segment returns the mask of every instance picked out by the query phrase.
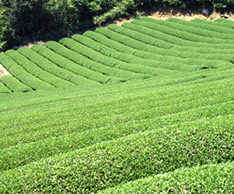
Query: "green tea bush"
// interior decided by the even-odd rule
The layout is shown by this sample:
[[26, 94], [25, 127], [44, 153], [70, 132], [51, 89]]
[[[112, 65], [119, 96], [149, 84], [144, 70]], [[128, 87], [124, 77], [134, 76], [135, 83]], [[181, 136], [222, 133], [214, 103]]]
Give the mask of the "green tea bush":
[[0, 83], [0, 94], [7, 94], [12, 92], [8, 87], [1, 82]]
[[[168, 55], [167, 57], [159, 55], [160, 53], [160, 49], [153, 53], [135, 49], [135, 48], [130, 47], [112, 39], [107, 38], [107, 37], [100, 33], [89, 31], [87, 31], [84, 35], [108, 47], [117, 51], [121, 52], [121, 55], [117, 57], [124, 58], [128, 52], [128, 55], [131, 55], [131, 61], [135, 60], [137, 64], [138, 63], [140, 62], [145, 65], [155, 67], [162, 67], [162, 68], [175, 70], [182, 71], [192, 71], [197, 69], [197, 66], [190, 65], [190, 66], [181, 62], [177, 62], [175, 57], [174, 56], [173, 61]], [[135, 56], [137, 57], [132, 57]], [[170, 62], [165, 62], [168, 61]]]
[[[140, 73], [156, 75], [161, 74], [165, 74], [172, 73], [171, 71], [158, 68], [152, 64], [155, 62], [152, 60], [144, 59], [125, 53], [116, 51], [110, 47], [106, 47], [106, 46], [95, 41], [85, 36], [78, 35], [74, 35], [73, 38], [75, 40], [90, 48], [91, 48], [101, 53], [106, 56], [114, 58], [114, 59], [119, 61], [117, 66], [116, 67], [122, 66], [128, 70]], [[152, 67], [147, 67], [150, 66]]]
[[[234, 36], [230, 34], [218, 33], [211, 31], [206, 30], [201, 28], [195, 28], [192, 23], [192, 26], [189, 22], [190, 25], [188, 25], [185, 23], [174, 22], [175, 21], [170, 19], [166, 20], [164, 24], [169, 27], [174, 28], [180, 30], [182, 30], [189, 33], [200, 36], [206, 38], [211, 38], [214, 40], [209, 42], [211, 42], [224, 44], [225, 43], [232, 43]], [[177, 19], [176, 21], [178, 21]]]
[[204, 21], [202, 20], [197, 20], [197, 22], [191, 22], [185, 21], [181, 19], [174, 18], [170, 18], [165, 21], [170, 22], [172, 23], [170, 24], [181, 24], [181, 26], [186, 27], [184, 26], [188, 27], [188, 32], [190, 28], [190, 30], [197, 34], [201, 34], [199, 35], [204, 36], [210, 37], [211, 36], [216, 38], [225, 39], [232, 39], [234, 38], [233, 31], [231, 30], [229, 30], [221, 26], [217, 26], [211, 25], [215, 22], [208, 22], [207, 24], [199, 21]]
[[106, 76], [111, 76], [110, 82], [120, 80], [125, 81], [129, 79], [127, 79], [122, 77], [118, 72], [118, 74], [114, 73], [117, 71], [117, 72], [119, 71], [108, 66], [102, 65], [102, 64], [92, 60], [85, 56], [80, 54], [77, 52], [73, 51], [58, 43], [56, 42], [50, 41], [46, 43], [47, 47], [59, 54], [69, 59], [74, 62], [79, 64], [92, 70], [96, 71], [98, 77], [101, 74], [108, 75]]
[[11, 91], [16, 92], [28, 92], [33, 90], [28, 86], [22, 83], [12, 76], [6, 75], [8, 76], [4, 76], [0, 78], [0, 81], [10, 89]]
[[3, 66], [7, 68], [8, 71], [21, 82], [26, 85], [27, 85], [36, 90], [37, 89], [48, 89], [54, 87], [49, 84], [45, 82], [42, 81], [29, 73], [8, 56], [4, 54], [0, 54], [0, 61]]
[[173, 31], [172, 28], [167, 26], [166, 22], [161, 21], [163, 20], [158, 20], [147, 17], [142, 17], [139, 19], [148, 22], [150, 22], [153, 28], [157, 28], [158, 30], [163, 32], [183, 39], [194, 42], [202, 42], [211, 44], [214, 46], [226, 48], [234, 48], [234, 46], [232, 46], [232, 41], [222, 40], [210, 38], [198, 36], [199, 35], [192, 34], [182, 30], [182, 29], [178, 30], [174, 28], [173, 27]]
[[[142, 41], [136, 40], [134, 36], [128, 37], [128, 30], [126, 33], [124, 29], [120, 30], [122, 28], [115, 25], [110, 25], [111, 32], [110, 30], [108, 30], [100, 28], [95, 31], [102, 34], [116, 41], [118, 41], [125, 45], [129, 46], [135, 49], [150, 52], [151, 54], [145, 55], [146, 59], [148, 57], [156, 60], [169, 62], [172, 61], [180, 63], [196, 65], [200, 65], [201, 66], [205, 64], [211, 67], [220, 66], [226, 66], [232, 65], [227, 61], [229, 61], [233, 59], [233, 55], [224, 54], [210, 55], [205, 55], [197, 53], [185, 51], [183, 52], [172, 49], [169, 50], [156, 47], [153, 45], [147, 44]], [[137, 55], [144, 58], [144, 53], [139, 53], [139, 51], [134, 53], [134, 55]], [[142, 40], [143, 40], [145, 36], [146, 38], [149, 36], [142, 35]], [[153, 52], [155, 56], [151, 57]], [[116, 33], [116, 32], [120, 32], [121, 33]], [[208, 60], [213, 60], [214, 61], [210, 61]], [[124, 35], [121, 34], [126, 34]], [[169, 57], [172, 56], [171, 58]]]
[[95, 192], [122, 183], [160, 173], [164, 173], [184, 167], [189, 167], [200, 164], [200, 165], [221, 162], [226, 162], [231, 160], [230, 150], [232, 145], [231, 133], [231, 129], [224, 126], [230, 126], [231, 119], [225, 121], [222, 119], [215, 122], [220, 126], [224, 125], [223, 127], [215, 129], [214, 126], [211, 128], [210, 122], [204, 122], [197, 125], [181, 127], [180, 130], [176, 128], [170, 127], [140, 133], [123, 138], [105, 142], [83, 149], [56, 156], [27, 165], [22, 167], [7, 171], [3, 171], [0, 176], [0, 184], [1, 192], [17, 190], [23, 192], [31, 191], [36, 192], [45, 192], [47, 191], [60, 192], [64, 191], [69, 192], [75, 191], [84, 192]]
[[221, 26], [229, 29], [230, 30], [231, 29], [232, 30], [234, 26], [234, 22], [232, 21], [227, 20], [223, 19], [218, 19], [214, 21], [214, 23], [216, 26], [220, 26], [221, 24]]
[[65, 39], [60, 40], [60, 43], [81, 54], [94, 60], [107, 66], [113, 67], [113, 69], [118, 69], [116, 73], [118, 72], [124, 76], [128, 77], [129, 79], [146, 78], [150, 76], [146, 74], [146, 75], [138, 73], [131, 71], [126, 71], [129, 70], [129, 69], [123, 65], [121, 66], [118, 60], [105, 56], [98, 52], [80, 44], [73, 40], [68, 38], [63, 38]]
[[14, 50], [9, 50], [6, 52], [6, 56], [7, 55], [17, 62], [17, 64], [18, 64], [25, 69], [25, 70], [39, 79], [55, 87], [59, 87], [61, 83], [60, 82], [61, 80], [57, 77], [50, 73], [46, 71], [45, 71], [39, 67], [34, 63], [29, 60], [18, 52]]
[[65, 87], [70, 86], [79, 85], [83, 79], [77, 78], [73, 73], [62, 68], [53, 63], [40, 55], [34, 51], [30, 49], [26, 48], [21, 48], [17, 50], [19, 51], [18, 52], [23, 55], [43, 69], [48, 72], [53, 74], [58, 77], [59, 80], [60, 78], [60, 83], [61, 83], [60, 87]]
[[[36, 45], [32, 47], [32, 50], [36, 51], [38, 53], [52, 62], [60, 67], [77, 74], [77, 77], [80, 77], [80, 81], [81, 80], [83, 79], [83, 83], [82, 80], [81, 82], [82, 84], [86, 83], [88, 84], [89, 82], [94, 84], [97, 82], [92, 81], [93, 73], [93, 72], [88, 69], [81, 67], [65, 58], [60, 55], [59, 55], [47, 48], [43, 46], [39, 45]], [[106, 78], [101, 82], [105, 83], [108, 79], [109, 78]], [[103, 77], [105, 77], [104, 75]], [[94, 77], [95, 79], [95, 76]], [[84, 79], [85, 78], [87, 79]]]
[[228, 163], [215, 164], [201, 165], [191, 168], [186, 168], [178, 169], [173, 172], [171, 172], [150, 177], [144, 179], [140, 179], [129, 183], [120, 185], [106, 190], [100, 191], [97, 193], [150, 193], [173, 192], [179, 192], [181, 193], [186, 191], [190, 192], [215, 193], [224, 193], [222, 192], [231, 193], [232, 191], [232, 180], [233, 168], [234, 162], [226, 162]]
[[[140, 24], [138, 26], [137, 21], [138, 20], [134, 20], [133, 23], [127, 23], [127, 22], [122, 24], [122, 28], [123, 27], [145, 35], [141, 35], [143, 36], [147, 36], [146, 35], [154, 38], [164, 40], [164, 44], [170, 44], [174, 51], [170, 53], [168, 49], [167, 51], [169, 55], [171, 55], [185, 57], [196, 57], [199, 53], [204, 54], [213, 54], [212, 57], [215, 57], [224, 51], [223, 50], [222, 48], [215, 48], [208, 44], [204, 43], [195, 43], [195, 45], [190, 42], [185, 41], [187, 40], [182, 39], [151, 29]], [[225, 49], [225, 53], [228, 54], [232, 54], [234, 50], [234, 49]], [[158, 48], [157, 53], [164, 54], [165, 54], [165, 51], [161, 50], [161, 52]], [[200, 58], [204, 58], [203, 55], [200, 55]], [[210, 23], [212, 22], [207, 22]], [[202, 48], [205, 47], [207, 48]]]
[[[150, 129], [162, 128], [166, 126], [177, 128], [180, 124], [175, 123], [180, 119], [185, 125], [189, 124], [191, 119], [193, 119], [193, 125], [199, 123], [201, 119], [205, 117], [211, 122], [218, 119], [230, 119], [230, 116], [226, 116], [220, 117], [217, 110], [221, 110], [225, 106], [229, 104], [223, 103], [221, 105], [217, 105], [216, 103], [225, 102], [228, 98], [221, 99], [217, 96], [215, 100], [209, 102], [210, 106], [205, 106], [205, 108], [209, 109], [209, 112], [204, 112], [204, 105], [209, 101], [210, 95], [216, 93], [215, 91], [205, 92], [209, 87], [200, 90], [202, 93], [197, 93], [196, 91], [192, 90], [193, 95], [181, 95], [174, 99], [167, 95], [165, 100], [158, 99], [155, 103], [153, 98], [147, 100], [148, 106], [165, 105], [157, 109], [158, 113], [158, 119], [140, 118], [139, 112], [135, 113], [130, 116], [127, 116], [128, 112], [127, 109], [131, 108], [131, 110], [137, 110], [143, 106], [139, 104], [139, 100], [134, 100], [131, 107], [121, 108], [116, 109], [115, 112], [108, 110], [109, 114], [101, 117], [95, 118], [90, 117], [86, 122], [86, 128], [82, 130], [82, 123], [69, 126], [77, 129], [71, 135], [63, 135], [61, 131], [61, 136], [55, 139], [50, 137], [52, 132], [51, 128], [49, 133], [47, 129], [37, 130], [39, 133], [36, 142], [27, 143], [27, 141], [33, 140], [32, 134], [18, 133], [17, 137], [14, 136], [14, 130], [3, 133], [2, 137], [12, 134], [13, 137], [8, 138], [8, 145], [1, 139], [1, 144], [5, 149], [0, 150], [1, 156], [0, 154], [1, 161], [6, 161], [1, 163], [0, 164], [0, 171], [7, 170], [21, 166], [37, 160], [40, 158], [45, 158], [60, 153], [65, 153], [72, 150], [84, 148], [89, 146], [95, 143], [110, 140], [117, 138], [124, 137], [130, 134], [147, 131], [152, 123], [158, 122]], [[119, 119], [119, 123], [112, 127], [110, 126], [100, 127], [90, 131], [88, 126], [90, 122], [96, 123], [102, 119], [107, 122], [106, 117], [115, 117], [118, 112], [124, 112]], [[144, 111], [149, 111], [150, 114], [154, 114], [155, 109], [153, 108], [146, 110], [141, 108], [142, 116]], [[232, 108], [226, 108], [223, 112], [223, 114], [229, 114]], [[96, 112], [100, 114], [103, 110], [107, 111], [108, 106], [99, 111], [96, 107]], [[202, 100], [198, 103], [192, 102], [199, 96]], [[17, 142], [25, 144], [17, 148]], [[183, 105], [175, 104], [183, 100], [184, 101]], [[171, 109], [176, 107], [176, 110], [172, 114]], [[128, 122], [124, 123], [125, 119], [126, 115], [128, 118]], [[219, 92], [223, 92], [227, 91], [227, 87]], [[47, 139], [44, 139], [43, 134], [47, 134]], [[59, 129], [60, 127], [56, 126], [52, 130]], [[187, 106], [192, 103], [192, 105], [188, 110]], [[202, 111], [204, 115], [195, 116], [201, 113]], [[18, 141], [20, 137], [25, 139], [24, 140]], [[89, 113], [92, 109], [88, 109]]]

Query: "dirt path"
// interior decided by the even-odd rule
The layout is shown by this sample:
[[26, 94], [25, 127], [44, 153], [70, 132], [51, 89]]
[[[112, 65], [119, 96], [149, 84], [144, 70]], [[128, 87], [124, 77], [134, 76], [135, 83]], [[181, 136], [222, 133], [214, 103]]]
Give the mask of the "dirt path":
[[0, 63], [0, 77], [7, 75], [11, 75]]

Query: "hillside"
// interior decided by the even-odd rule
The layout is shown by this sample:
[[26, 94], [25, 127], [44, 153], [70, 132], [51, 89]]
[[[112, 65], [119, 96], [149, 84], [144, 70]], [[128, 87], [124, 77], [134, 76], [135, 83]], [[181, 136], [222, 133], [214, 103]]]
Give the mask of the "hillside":
[[222, 19], [211, 22], [196, 19], [190, 22], [172, 18], [164, 21], [143, 17], [130, 23], [124, 23], [120, 26], [112, 24], [105, 28], [98, 28], [94, 31], [88, 31], [81, 35], [76, 34], [69, 38], [63, 38], [59, 42], [51, 41], [46, 42], [46, 46], [36, 45], [31, 48], [21, 48], [17, 50], [9, 50], [0, 55], [0, 63], [12, 74], [0, 77], [0, 193], [76, 192], [81, 193], [135, 193], [184, 192], [233, 193], [233, 156], [232, 152], [234, 121], [233, 109], [234, 91], [234, 22]]
[[206, 69], [213, 69], [231, 67], [234, 60], [233, 53], [234, 46], [233, 22], [224, 20], [216, 20], [216, 22], [208, 22], [201, 20], [194, 20], [190, 22], [172, 18], [164, 21], [144, 17], [129, 23], [125, 23], [120, 27], [116, 25], [109, 25], [108, 29], [102, 28], [98, 28], [95, 32], [91, 31], [87, 31], [82, 35], [75, 35], [70, 38], [63, 38], [58, 42], [50, 41], [46, 43], [46, 47], [39, 45], [33, 46], [31, 49], [27, 48], [21, 48], [17, 51], [13, 50], [9, 50], [4, 54], [0, 54], [0, 62], [14, 77], [4, 76], [1, 80], [1, 87], [3, 92], [11, 92], [26, 91], [65, 87], [88, 84], [95, 85], [120, 82], [124, 82], [135, 79], [145, 79], [156, 76], [162, 76], [182, 72], [189, 72], [200, 71]]

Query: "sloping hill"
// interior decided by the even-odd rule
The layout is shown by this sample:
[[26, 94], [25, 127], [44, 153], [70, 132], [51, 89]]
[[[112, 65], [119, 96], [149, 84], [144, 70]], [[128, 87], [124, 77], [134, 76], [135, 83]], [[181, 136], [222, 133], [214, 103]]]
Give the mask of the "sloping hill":
[[[69, 38], [62, 39], [59, 43], [51, 41], [46, 43], [46, 47], [37, 45], [30, 49], [22, 48], [17, 51], [10, 50], [0, 56], [1, 62], [13, 76], [3, 76], [0, 88], [0, 164], [0, 193], [8, 192], [13, 193], [21, 192], [30, 193], [66, 192], [85, 193], [98, 192], [102, 193], [191, 192], [233, 192], [233, 157], [232, 150], [233, 144], [234, 114], [234, 83], [232, 23], [221, 20], [209, 23], [205, 21], [195, 20], [190, 23], [174, 19], [164, 21], [142, 18], [131, 23], [126, 23], [121, 27], [111, 24], [108, 29], [102, 28]], [[61, 77], [73, 73], [69, 80]], [[24, 73], [15, 74], [19, 70]], [[25, 93], [17, 91], [30, 91]], [[28, 80], [29, 86], [24, 80]], [[204, 35], [209, 32], [209, 36]]]
[[177, 19], [169, 19], [165, 21], [143, 17], [130, 23], [125, 23], [120, 27], [116, 25], [109, 25], [108, 29], [104, 28], [98, 28], [95, 32], [91, 31], [86, 32], [82, 35], [75, 35], [70, 38], [63, 38], [58, 42], [50, 41], [46, 43], [46, 46], [37, 45], [30, 48], [21, 48], [17, 50], [9, 50], [4, 54], [0, 54], [0, 62], [14, 77], [1, 78], [2, 83], [1, 88], [5, 87], [8, 89], [2, 89], [2, 93], [23, 91], [24, 92], [35, 90], [70, 87], [78, 85], [96, 85], [123, 82], [139, 79], [145, 79], [156, 76], [163, 76], [176, 73], [200, 71], [207, 69], [228, 68], [233, 66], [234, 57], [233, 55], [234, 47], [233, 22], [224, 20], [218, 20], [214, 22], [209, 22], [202, 20], [195, 20], [188, 22]]

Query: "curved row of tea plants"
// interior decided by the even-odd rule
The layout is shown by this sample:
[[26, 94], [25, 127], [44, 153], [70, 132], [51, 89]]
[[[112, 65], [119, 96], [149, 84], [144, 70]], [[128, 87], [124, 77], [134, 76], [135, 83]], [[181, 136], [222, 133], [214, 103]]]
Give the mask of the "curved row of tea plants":
[[218, 69], [227, 69], [233, 66], [234, 61], [233, 30], [233, 22], [224, 20], [218, 20], [214, 22], [210, 22], [201, 20], [195, 20], [188, 22], [177, 19], [169, 19], [165, 21], [144, 17], [129, 23], [124, 23], [121, 27], [116, 25], [109, 25], [108, 28], [98, 28], [93, 32], [89, 31], [81, 35], [75, 35], [70, 38], [62, 38], [59, 43], [51, 41], [47, 42], [45, 46], [36, 45], [31, 48], [21, 48], [17, 51], [9, 50], [4, 54], [0, 54], [0, 62], [11, 74], [14, 78], [0, 78], [1, 82], [1, 95], [14, 92], [26, 92], [34, 90], [42, 90], [56, 88], [61, 88], [90, 85], [100, 86], [101, 84], [118, 83], [140, 79], [145, 79], [157, 76], [164, 76], [177, 73], [186, 72], [204, 71]]
[[232, 193], [233, 189], [233, 184], [232, 179], [234, 162], [227, 162], [229, 163], [213, 164], [199, 166], [191, 168], [184, 168], [176, 170], [172, 172], [157, 175], [149, 178], [141, 179], [109, 189], [98, 192], [101, 193], [152, 193], [171, 192], [180, 193], [187, 192], [191, 192], [198, 193], [196, 192], [209, 193]]
[[[199, 165], [217, 166], [221, 163], [228, 166], [232, 159], [231, 151], [233, 142], [232, 129], [234, 116], [233, 111], [233, 68], [228, 70], [214, 70], [192, 73], [183, 76], [178, 74], [170, 75], [166, 78], [158, 77], [148, 80], [138, 80], [124, 84], [105, 85], [98, 89], [95, 85], [90, 85], [89, 91], [85, 88], [67, 88], [65, 94], [60, 91], [54, 92], [40, 91], [23, 94], [16, 94], [9, 97], [0, 96], [0, 102], [6, 101], [5, 108], [0, 108], [1, 114], [0, 123], [1, 127], [0, 150], [0, 192], [95, 192], [120, 185], [116, 189], [125, 183], [139, 179], [166, 173], [166, 176], [177, 172], [182, 181], [188, 177], [187, 171], [193, 173], [196, 168], [198, 183], [195, 182], [194, 188], [204, 178], [202, 172], [203, 166], [193, 167]], [[212, 182], [208, 181], [204, 189], [212, 187]], [[170, 185], [174, 185], [175, 181], [173, 178], [168, 180]], [[224, 180], [219, 171], [217, 179]], [[180, 169], [186, 168], [190, 168], [183, 174]], [[231, 181], [231, 173], [226, 178], [227, 182]], [[22, 105], [21, 96], [26, 100]], [[147, 190], [141, 186], [142, 192]], [[217, 175], [214, 171], [212, 176]]]

